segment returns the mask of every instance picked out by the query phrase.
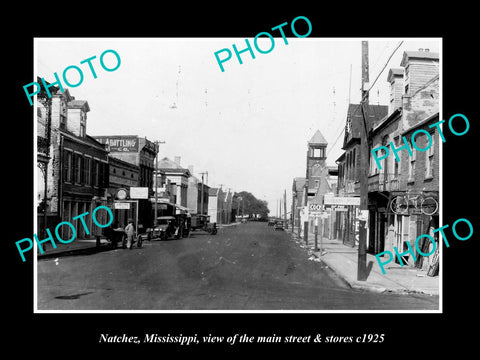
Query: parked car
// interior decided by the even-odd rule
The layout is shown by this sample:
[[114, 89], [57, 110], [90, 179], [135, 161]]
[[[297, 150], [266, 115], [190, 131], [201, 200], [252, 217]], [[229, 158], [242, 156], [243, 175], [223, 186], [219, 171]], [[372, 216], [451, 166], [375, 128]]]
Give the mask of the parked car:
[[274, 225], [274, 230], [284, 230], [284, 226], [283, 221], [276, 221]]
[[274, 226], [275, 224], [275, 219], [270, 219], [269, 218], [268, 223], [267, 225], [270, 226]]
[[191, 219], [191, 228], [190, 226], [191, 231], [194, 231], [198, 229], [208, 232], [209, 234], [216, 235], [217, 232], [216, 223], [210, 223], [210, 216], [206, 215], [198, 214], [192, 214]]
[[161, 217], [157, 217], [157, 224], [153, 229], [152, 234], [152, 238], [158, 238], [161, 240], [165, 240], [169, 238], [174, 234], [176, 229], [175, 222], [175, 217], [173, 216], [159, 216]]

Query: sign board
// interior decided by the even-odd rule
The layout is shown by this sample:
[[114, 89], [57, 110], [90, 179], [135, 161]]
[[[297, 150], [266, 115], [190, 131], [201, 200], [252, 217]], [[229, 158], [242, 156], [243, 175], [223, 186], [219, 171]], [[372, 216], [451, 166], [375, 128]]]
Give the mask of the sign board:
[[360, 197], [343, 197], [325, 196], [324, 199], [324, 203], [327, 205], [354, 205], [359, 206], [360, 204]]
[[332, 205], [332, 210], [335, 211], [339, 212], [342, 211], [346, 212], [347, 210], [347, 208], [343, 205], [334, 205], [333, 207]]
[[148, 187], [130, 187], [130, 198], [133, 199], [148, 199]]
[[95, 140], [96, 140], [103, 144], [107, 144], [107, 150], [111, 152], [139, 152], [138, 140], [137, 136], [94, 136]]
[[128, 202], [115, 202], [114, 204], [114, 208], [117, 209], [123, 209], [127, 210], [130, 209], [130, 203]]
[[359, 210], [357, 216], [357, 220], [362, 221], [368, 221], [369, 210]]
[[321, 211], [322, 207], [323, 206], [319, 204], [315, 204], [311, 203], [310, 205], [309, 203], [309, 212]]

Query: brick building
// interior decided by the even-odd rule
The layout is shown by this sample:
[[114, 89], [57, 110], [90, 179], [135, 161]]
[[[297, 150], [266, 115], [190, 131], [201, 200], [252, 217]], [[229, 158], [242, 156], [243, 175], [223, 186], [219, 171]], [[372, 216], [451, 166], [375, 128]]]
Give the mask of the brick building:
[[[306, 166], [306, 176], [294, 178], [292, 186], [292, 212], [291, 216], [294, 229], [296, 229], [301, 237], [305, 229], [305, 223], [307, 223], [308, 231], [313, 233], [314, 229], [315, 217], [309, 212], [309, 204], [313, 201], [317, 201], [319, 196], [327, 194], [333, 194], [334, 187], [333, 178], [337, 176], [338, 168], [335, 166], [326, 166], [326, 151], [328, 143], [320, 131], [318, 129], [307, 143]], [[323, 222], [324, 233], [328, 236], [335, 221], [330, 215], [328, 221]]]
[[[389, 113], [371, 132], [372, 150], [383, 145], [389, 149], [389, 155], [377, 164], [372, 155], [368, 182], [369, 200], [369, 222], [368, 251], [375, 254], [385, 250], [392, 251], [394, 246], [401, 252], [408, 250], [407, 241], [414, 247], [415, 239], [421, 234], [428, 234], [430, 229], [438, 226], [438, 208], [439, 178], [439, 135], [436, 127], [429, 126], [439, 121], [439, 54], [426, 51], [406, 51], [401, 62], [402, 69], [390, 69], [388, 77], [391, 87], [391, 95]], [[403, 256], [403, 262], [420, 267], [427, 267], [430, 259], [418, 256], [415, 265], [410, 256]], [[397, 150], [407, 144], [411, 150], [412, 156], [407, 149], [398, 150], [398, 162], [391, 147], [392, 142]], [[426, 149], [430, 143], [429, 150], [417, 150], [412, 143], [412, 135], [417, 149]], [[429, 244], [419, 243], [420, 248]], [[386, 153], [384, 149], [377, 157]]]
[[[48, 219], [46, 223], [38, 222], [46, 227], [51, 228], [64, 220], [73, 223], [77, 231], [76, 238], [87, 238], [100, 232], [100, 228], [94, 226], [91, 214], [97, 206], [106, 204], [106, 190], [108, 186], [108, 153], [103, 145], [90, 136], [86, 134], [87, 120], [87, 114], [90, 110], [88, 102], [84, 100], [76, 100], [67, 89], [62, 93], [55, 87], [50, 87], [52, 95], [49, 101], [37, 97], [38, 115], [38, 134], [42, 139], [37, 150], [37, 156], [44, 164], [46, 184], [46, 192], [43, 216]], [[72, 222], [72, 218], [86, 212], [90, 214], [84, 218], [90, 234], [87, 234], [79, 219]], [[72, 235], [71, 229], [67, 226], [62, 226], [60, 230], [60, 236], [64, 239], [70, 239]], [[98, 211], [97, 218], [101, 223], [107, 219], [102, 219]]]
[[112, 206], [115, 200], [119, 200], [117, 194], [119, 190], [127, 191], [132, 187], [138, 187], [140, 178], [140, 170], [139, 166], [130, 163], [111, 156], [109, 156], [109, 184], [107, 197], [115, 220], [114, 227], [126, 227], [129, 218], [136, 219], [134, 205], [130, 204], [128, 209], [123, 209], [115, 208], [115, 205]]
[[[154, 196], [153, 184], [154, 164], [156, 156], [158, 152], [158, 145], [144, 137], [133, 135], [104, 135], [93, 137], [100, 143], [105, 144], [106, 148], [109, 152], [110, 157], [117, 159], [138, 167], [138, 179], [136, 187], [148, 188], [148, 197]], [[153, 227], [153, 219], [154, 215], [152, 209], [152, 202], [148, 199], [139, 199], [138, 204], [138, 229]], [[109, 206], [113, 208], [115, 199], [113, 196], [109, 200]], [[124, 165], [125, 171], [130, 171]], [[120, 163], [115, 163], [120, 166]]]
[[[360, 197], [360, 145], [361, 141], [360, 136], [360, 127], [364, 126], [361, 106], [358, 104], [349, 104], [346, 121], [344, 140], [342, 148], [345, 152], [336, 160], [338, 167], [337, 195], [341, 197]], [[335, 213], [336, 221], [335, 234], [337, 238], [343, 239], [343, 243], [351, 246], [355, 246], [358, 232], [357, 222], [356, 218], [357, 206], [347, 205], [345, 211]], [[367, 118], [367, 133], [386, 116], [388, 110], [388, 106], [384, 105], [368, 105], [365, 110]]]

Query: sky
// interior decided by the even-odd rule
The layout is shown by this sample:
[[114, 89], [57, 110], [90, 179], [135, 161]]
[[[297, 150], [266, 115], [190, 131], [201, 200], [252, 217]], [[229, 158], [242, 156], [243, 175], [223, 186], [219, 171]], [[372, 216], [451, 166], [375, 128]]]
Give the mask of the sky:
[[[293, 177], [305, 177], [307, 143], [318, 128], [327, 140], [327, 165], [335, 165], [335, 161], [342, 153], [343, 131], [349, 101], [354, 104], [360, 102], [361, 74], [361, 40], [368, 40], [369, 50], [370, 83], [380, 74], [370, 93], [370, 104], [387, 105], [390, 92], [387, 75], [390, 68], [399, 66], [404, 51], [422, 48], [441, 53], [441, 39], [399, 38], [355, 39], [289, 38], [287, 46], [281, 37], [275, 39], [274, 49], [266, 54], [259, 53], [253, 46], [253, 39], [249, 39], [255, 55], [254, 60], [248, 52], [241, 54], [243, 64], [239, 63], [233, 52], [232, 43], [240, 50], [246, 47], [245, 38], [35, 38], [36, 64], [36, 75], [54, 83], [54, 71], [61, 77], [66, 66], [75, 65], [83, 69], [84, 81], [77, 87], [66, 87], [76, 100], [87, 100], [90, 108], [87, 118], [87, 134], [92, 136], [103, 135], [136, 135], [166, 142], [160, 146], [159, 158], [180, 156], [182, 167], [193, 166], [195, 176], [200, 177], [199, 172], [208, 172], [208, 185], [236, 191], [249, 191], [258, 198], [268, 202], [271, 214], [275, 215], [278, 201], [287, 190], [287, 208], [290, 202]], [[100, 54], [109, 49], [115, 50], [121, 58], [121, 63], [117, 70], [109, 72], [102, 69], [99, 62]], [[232, 58], [223, 64], [225, 71], [221, 71], [213, 53], [225, 48], [232, 50]], [[87, 65], [80, 62], [95, 55], [93, 66], [98, 77], [94, 79]], [[114, 56], [108, 52], [104, 58], [106, 66], [113, 67], [116, 63]], [[74, 70], [69, 70], [68, 79], [73, 84], [79, 82]], [[261, 49], [270, 48], [270, 40], [263, 38], [258, 44]], [[381, 72], [391, 54], [402, 40], [401, 45]]]

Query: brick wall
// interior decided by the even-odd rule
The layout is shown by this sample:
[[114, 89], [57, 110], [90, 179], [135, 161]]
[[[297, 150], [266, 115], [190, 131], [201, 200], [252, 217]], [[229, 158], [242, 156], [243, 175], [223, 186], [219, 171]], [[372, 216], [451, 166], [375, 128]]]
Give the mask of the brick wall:
[[439, 111], [439, 80], [437, 79], [421, 90], [411, 95], [405, 95], [403, 98], [403, 119], [402, 126], [404, 130], [414, 126], [431, 115]]
[[[406, 150], [402, 151], [401, 158], [402, 182], [406, 187], [407, 190], [416, 192], [419, 191], [439, 191], [439, 149], [441, 140], [437, 130], [428, 127], [428, 125], [438, 121], [438, 117], [437, 119], [417, 129], [424, 129], [431, 132], [431, 134], [433, 141], [433, 171], [431, 177], [427, 177], [427, 163], [429, 156], [428, 151], [419, 151], [414, 148], [411, 142], [411, 136], [414, 131], [412, 131], [405, 135], [414, 154], [414, 158], [409, 156]], [[418, 148], [422, 149], [427, 147], [428, 143], [428, 137], [424, 134], [420, 133], [415, 136], [415, 142]], [[409, 180], [409, 164], [415, 157], [415, 169], [413, 177]]]

